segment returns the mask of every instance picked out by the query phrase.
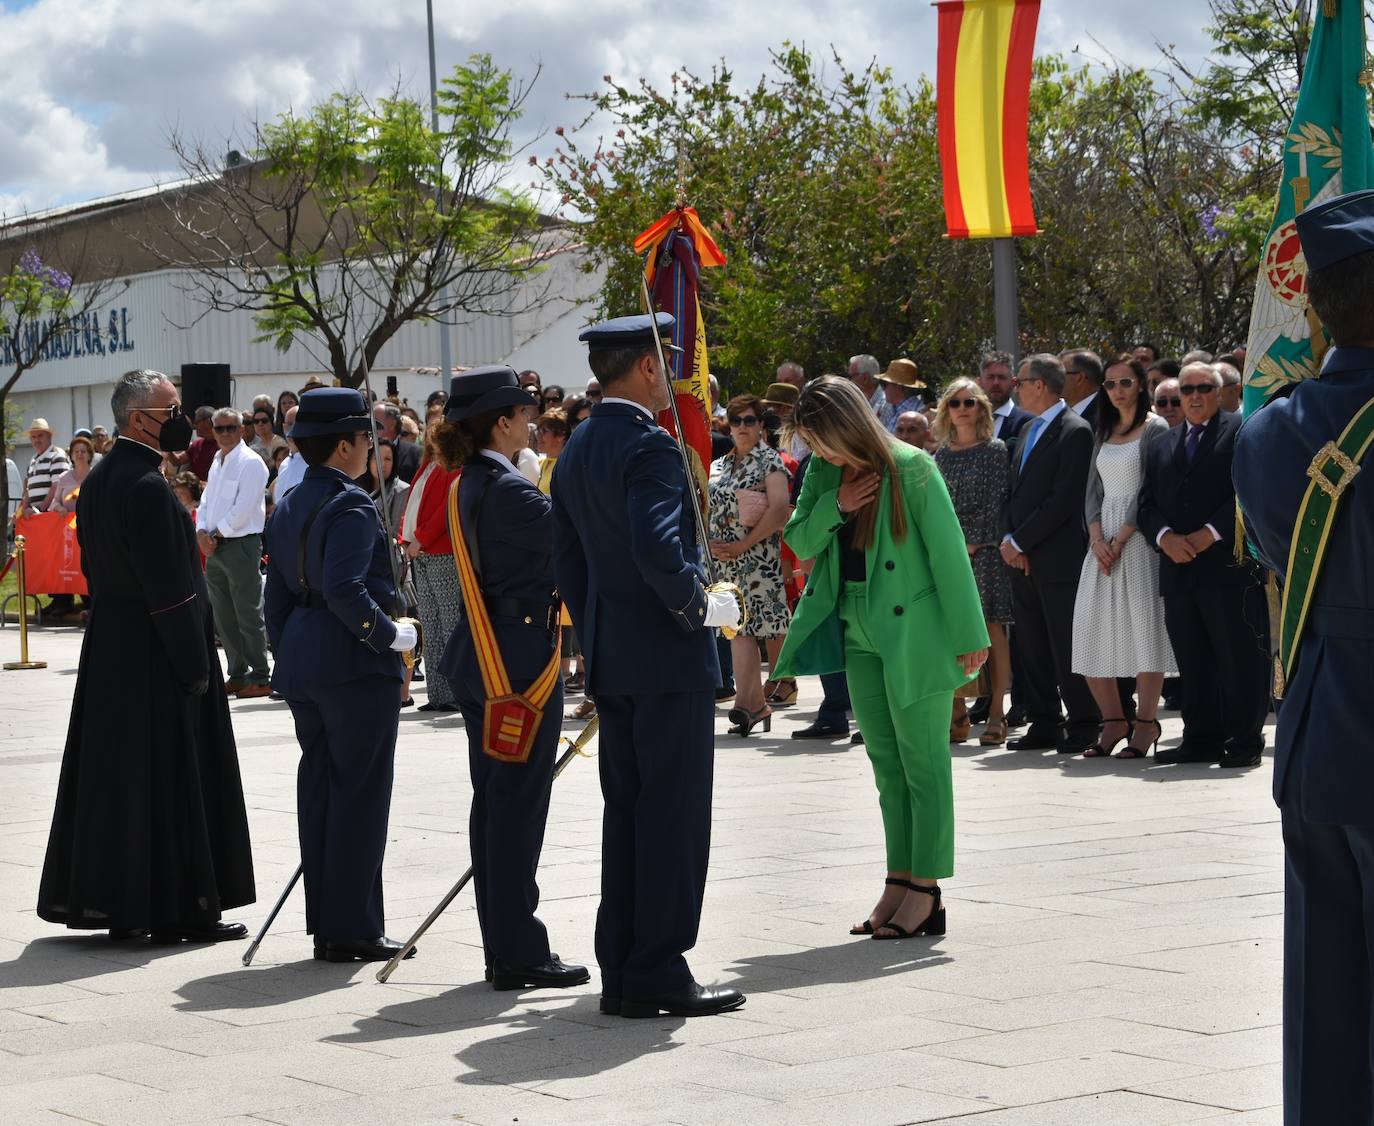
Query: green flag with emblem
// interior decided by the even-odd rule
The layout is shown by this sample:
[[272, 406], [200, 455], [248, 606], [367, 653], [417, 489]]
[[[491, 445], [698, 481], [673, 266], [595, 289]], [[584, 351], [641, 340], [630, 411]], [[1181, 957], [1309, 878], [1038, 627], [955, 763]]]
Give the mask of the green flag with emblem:
[[1320, 325], [1306, 304], [1306, 268], [1293, 219], [1308, 207], [1345, 192], [1374, 187], [1374, 146], [1371, 142], [1368, 113], [1364, 5], [1360, 0], [1321, 0], [1318, 6], [1293, 120], [1285, 140], [1283, 174], [1276, 202], [1275, 214], [1257, 277], [1245, 361], [1244, 407], [1247, 414], [1260, 407], [1282, 386], [1316, 376], [1328, 345]]

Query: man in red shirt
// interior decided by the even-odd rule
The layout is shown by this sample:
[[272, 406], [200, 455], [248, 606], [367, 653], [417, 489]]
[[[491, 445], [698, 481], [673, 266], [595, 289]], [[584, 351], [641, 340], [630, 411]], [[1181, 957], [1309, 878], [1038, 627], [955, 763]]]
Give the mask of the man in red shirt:
[[214, 409], [208, 406], [202, 406], [196, 409], [194, 417], [194, 428], [197, 436], [190, 443], [185, 455], [185, 463], [203, 484], [207, 481], [211, 465], [218, 450], [214, 435], [212, 421]]

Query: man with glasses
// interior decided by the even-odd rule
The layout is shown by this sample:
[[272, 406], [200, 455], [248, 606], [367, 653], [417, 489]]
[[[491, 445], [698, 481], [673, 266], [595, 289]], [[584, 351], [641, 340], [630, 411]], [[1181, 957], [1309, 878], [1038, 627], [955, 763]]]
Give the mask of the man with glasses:
[[206, 560], [205, 573], [215, 625], [228, 662], [229, 676], [223, 691], [245, 699], [268, 696], [271, 692], [259, 566], [262, 558], [262, 534], [265, 522], [265, 491], [269, 474], [266, 464], [243, 441], [242, 415], [230, 408], [221, 408], [213, 413], [212, 428], [218, 448], [196, 516], [197, 538]]
[[1232, 480], [1232, 460], [1241, 420], [1220, 410], [1221, 376], [1210, 362], [1185, 364], [1179, 378], [1184, 423], [1147, 449], [1138, 514], [1139, 528], [1162, 554], [1159, 581], [1168, 633], [1179, 665], [1184, 733], [1181, 746], [1156, 752], [1156, 763], [1217, 762], [1226, 767], [1248, 767], [1260, 763], [1269, 698], [1269, 617], [1260, 569], [1247, 555], [1237, 562], [1235, 550], [1235, 492]]
[[1064, 399], [1072, 410], [1091, 426], [1095, 424], [1098, 406], [1105, 370], [1103, 362], [1097, 354], [1085, 349], [1075, 349], [1063, 353], [1061, 357], [1065, 373]]
[[[1094, 442], [1093, 429], [1064, 402], [1065, 369], [1056, 356], [1043, 354], [1026, 358], [1015, 379], [1022, 406], [1037, 417], [1025, 427], [1011, 447], [1014, 485], [1004, 511], [1001, 555], [1012, 569], [1015, 630], [1021, 655], [1022, 700], [1031, 724], [1024, 735], [1008, 744], [1014, 750], [1033, 751], [1051, 749], [1068, 754], [1079, 753], [1096, 743], [1100, 714], [1083, 677], [1072, 672], [1071, 653], [1073, 615], [1082, 563], [1088, 547], [1084, 507]], [[1067, 712], [1067, 722], [1060, 711], [1061, 697]]]
[[599, 403], [603, 397], [603, 390], [600, 382], [596, 378], [588, 379], [585, 389], [585, 397], [592, 401], [593, 404]]
[[1182, 401], [1178, 379], [1170, 378], [1160, 382], [1153, 397], [1154, 411], [1166, 421], [1171, 428], [1179, 426], [1183, 421]]
[[91, 469], [76, 503], [82, 567], [100, 609], [92, 615], [81, 655], [50, 836], [38, 896], [39, 917], [71, 928], [108, 931], [110, 939], [209, 942], [245, 937], [245, 926], [221, 922], [221, 912], [254, 902], [255, 893], [249, 832], [229, 708], [219, 684], [219, 668], [193, 525], [160, 472], [164, 454], [184, 451], [192, 433], [172, 383], [161, 373], [140, 369], [121, 376], [112, 393], [111, 410], [120, 435], [109, 454]]

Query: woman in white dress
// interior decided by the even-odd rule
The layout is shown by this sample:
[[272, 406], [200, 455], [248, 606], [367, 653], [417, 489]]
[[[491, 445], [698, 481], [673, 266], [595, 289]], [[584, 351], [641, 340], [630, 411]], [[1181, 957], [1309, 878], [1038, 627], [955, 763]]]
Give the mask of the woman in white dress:
[[[1135, 514], [1149, 444], [1170, 432], [1166, 421], [1151, 412], [1149, 390], [1143, 366], [1130, 355], [1122, 355], [1107, 368], [1097, 414], [1095, 450], [1085, 503], [1091, 544], [1082, 569], [1074, 611], [1072, 647], [1072, 671], [1084, 676], [1104, 718], [1098, 745], [1085, 750], [1085, 757], [1106, 757], [1123, 741], [1119, 758], [1144, 758], [1159, 739], [1161, 728], [1156, 716], [1164, 677], [1178, 674], [1165, 626], [1164, 607], [1158, 588], [1158, 555], [1137, 531]], [[1135, 677], [1137, 688], [1137, 718], [1133, 726], [1124, 718], [1116, 678]]]

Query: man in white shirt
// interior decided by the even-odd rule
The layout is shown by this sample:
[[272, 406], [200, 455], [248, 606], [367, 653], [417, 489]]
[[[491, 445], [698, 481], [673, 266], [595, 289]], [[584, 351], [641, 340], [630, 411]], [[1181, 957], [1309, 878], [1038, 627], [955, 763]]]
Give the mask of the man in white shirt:
[[243, 441], [242, 415], [230, 408], [220, 408], [213, 416], [214, 437], [219, 450], [212, 461], [209, 476], [196, 516], [197, 540], [206, 559], [205, 574], [214, 621], [229, 664], [229, 677], [223, 688], [242, 699], [266, 696], [271, 692], [260, 573], [268, 470], [264, 462]]
[[878, 374], [882, 369], [876, 358], [868, 354], [860, 354], [850, 358], [847, 369], [847, 375], [869, 400], [876, 417], [884, 427], [888, 428], [895, 415], [877, 378]]
[[[273, 503], [279, 503], [286, 494], [301, 481], [307, 467], [294, 442], [288, 436], [287, 443], [291, 452], [279, 468], [277, 476], [272, 486]], [[288, 434], [294, 423], [298, 407], [292, 406], [287, 411], [284, 417], [284, 428]]]

